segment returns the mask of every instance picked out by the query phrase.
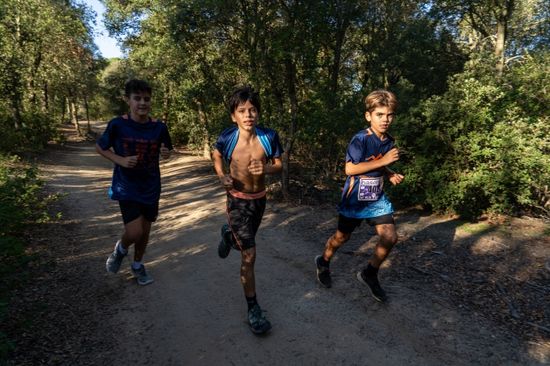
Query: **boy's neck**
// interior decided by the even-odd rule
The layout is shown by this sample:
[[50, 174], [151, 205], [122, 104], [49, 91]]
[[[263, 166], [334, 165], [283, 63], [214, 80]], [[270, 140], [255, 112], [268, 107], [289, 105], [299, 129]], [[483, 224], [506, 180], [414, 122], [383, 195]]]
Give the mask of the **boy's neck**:
[[383, 133], [375, 131], [373, 128], [369, 127], [369, 128], [373, 134], [374, 133], [380, 140], [384, 140], [386, 137], [386, 133]]
[[150, 118], [149, 118], [148, 114], [147, 116], [137, 116], [137, 117], [129, 114], [130, 118], [134, 121], [138, 123], [139, 123], [143, 124], [148, 122]]
[[255, 127], [251, 130], [246, 130], [239, 128], [239, 133], [240, 137], [238, 138], [242, 138], [246, 140], [250, 140], [256, 137], [256, 129]]

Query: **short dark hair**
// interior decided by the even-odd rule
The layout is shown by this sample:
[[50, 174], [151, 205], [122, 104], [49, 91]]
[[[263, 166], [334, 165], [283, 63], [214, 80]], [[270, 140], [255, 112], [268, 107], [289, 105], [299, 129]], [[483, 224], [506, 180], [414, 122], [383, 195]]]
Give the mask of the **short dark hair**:
[[245, 101], [250, 101], [253, 106], [257, 109], [258, 113], [260, 113], [261, 108], [260, 104], [260, 100], [259, 93], [254, 91], [254, 89], [250, 86], [243, 86], [236, 89], [232, 94], [229, 99], [228, 104], [230, 115], [237, 109], [239, 105], [247, 102]]
[[152, 89], [150, 85], [145, 81], [136, 79], [132, 79], [125, 83], [125, 96], [128, 97], [133, 93], [137, 93], [144, 92], [151, 94], [152, 93]]

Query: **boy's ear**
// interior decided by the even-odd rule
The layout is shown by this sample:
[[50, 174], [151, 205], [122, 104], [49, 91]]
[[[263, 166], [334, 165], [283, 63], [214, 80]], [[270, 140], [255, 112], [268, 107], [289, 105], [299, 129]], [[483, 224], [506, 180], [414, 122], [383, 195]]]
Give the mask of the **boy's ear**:
[[369, 111], [366, 111], [365, 114], [365, 119], [369, 122], [371, 121], [371, 117]]

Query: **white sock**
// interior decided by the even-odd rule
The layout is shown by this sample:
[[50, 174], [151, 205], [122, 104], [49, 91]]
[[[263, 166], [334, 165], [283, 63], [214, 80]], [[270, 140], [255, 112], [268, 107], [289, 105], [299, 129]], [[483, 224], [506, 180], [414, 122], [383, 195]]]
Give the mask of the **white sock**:
[[134, 261], [132, 264], [132, 268], [136, 270], [140, 268], [143, 264], [141, 261]]
[[123, 248], [123, 247], [120, 240], [118, 241], [117, 242], [116, 247], [119, 252], [124, 255], [126, 255], [128, 252], [128, 250]]

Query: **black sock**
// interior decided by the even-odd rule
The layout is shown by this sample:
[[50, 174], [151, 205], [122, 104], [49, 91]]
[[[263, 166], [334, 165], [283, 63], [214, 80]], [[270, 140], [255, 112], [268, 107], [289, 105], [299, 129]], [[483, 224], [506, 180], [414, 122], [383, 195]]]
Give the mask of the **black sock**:
[[254, 297], [249, 297], [245, 296], [247, 301], [248, 309], [249, 310], [257, 304], [257, 302], [256, 295], [252, 296]]
[[378, 272], [379, 268], [374, 267], [369, 263], [367, 267], [363, 270], [363, 273], [365, 277], [377, 277]]
[[330, 263], [330, 262], [325, 260], [323, 255], [321, 255], [319, 259], [319, 263], [320, 265], [325, 267], [329, 267]]

